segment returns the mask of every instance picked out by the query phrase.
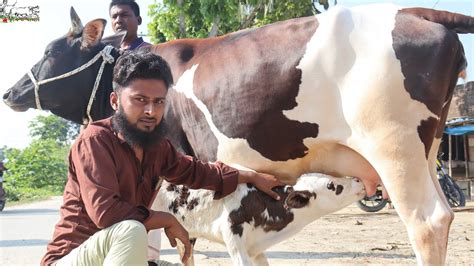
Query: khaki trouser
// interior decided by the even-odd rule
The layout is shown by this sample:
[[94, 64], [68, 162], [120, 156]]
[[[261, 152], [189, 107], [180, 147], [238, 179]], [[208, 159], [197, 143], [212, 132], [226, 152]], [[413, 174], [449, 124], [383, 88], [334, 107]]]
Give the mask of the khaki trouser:
[[[78, 247], [74, 249], [67, 255], [56, 262], [55, 265], [60, 266], [64, 265], [77, 266], [113, 265], [147, 265], [147, 233], [143, 224], [134, 220], [127, 220], [115, 224], [96, 233]], [[160, 265], [175, 265], [160, 260]]]

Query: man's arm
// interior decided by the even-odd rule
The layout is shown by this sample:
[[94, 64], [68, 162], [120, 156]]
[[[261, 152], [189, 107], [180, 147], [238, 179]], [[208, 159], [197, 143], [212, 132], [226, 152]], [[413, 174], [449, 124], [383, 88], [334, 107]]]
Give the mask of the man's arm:
[[271, 175], [235, 169], [221, 162], [211, 163], [204, 163], [192, 157], [183, 155], [176, 151], [169, 141], [165, 141], [162, 149], [165, 154], [163, 156], [165, 159], [161, 168], [163, 170], [162, 175], [165, 176], [168, 182], [176, 184], [182, 184], [194, 189], [208, 189], [216, 191], [214, 198], [219, 199], [235, 191], [236, 187], [238, 183], [250, 183], [254, 185], [259, 189], [278, 200], [278, 195], [270, 189], [276, 186], [280, 186], [285, 185]]

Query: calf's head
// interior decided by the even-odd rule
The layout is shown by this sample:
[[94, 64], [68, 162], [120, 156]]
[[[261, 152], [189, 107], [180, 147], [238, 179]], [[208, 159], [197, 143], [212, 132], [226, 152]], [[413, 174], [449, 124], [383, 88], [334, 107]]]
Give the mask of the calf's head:
[[336, 178], [324, 174], [314, 173], [302, 175], [295, 186], [287, 188], [289, 193], [285, 201], [285, 208], [296, 209], [307, 208], [308, 212], [320, 216], [336, 211], [345, 207], [358, 200], [362, 199], [365, 195], [365, 190], [363, 184], [358, 179], [340, 178]]

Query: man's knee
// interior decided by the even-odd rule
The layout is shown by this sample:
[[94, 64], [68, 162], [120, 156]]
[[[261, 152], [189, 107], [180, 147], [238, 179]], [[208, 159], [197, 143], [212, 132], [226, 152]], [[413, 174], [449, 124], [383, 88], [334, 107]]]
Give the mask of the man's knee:
[[137, 221], [133, 220], [126, 220], [121, 222], [120, 222], [115, 225], [113, 231], [115, 238], [124, 238], [130, 241], [142, 241], [146, 243], [147, 241], [147, 234], [145, 226], [141, 223]]

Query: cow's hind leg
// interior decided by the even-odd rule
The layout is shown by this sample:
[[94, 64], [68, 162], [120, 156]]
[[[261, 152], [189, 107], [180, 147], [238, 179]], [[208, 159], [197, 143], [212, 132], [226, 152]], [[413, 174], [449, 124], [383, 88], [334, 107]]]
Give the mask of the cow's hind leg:
[[[430, 175], [432, 182], [434, 185], [437, 193], [441, 200], [444, 205], [444, 209], [448, 211], [448, 220], [445, 230], [439, 232], [439, 234], [444, 234], [441, 239], [445, 239], [445, 250], [447, 250], [448, 238], [449, 234], [450, 226], [454, 218], [454, 213], [449, 204], [445, 196], [438, 179], [436, 167], [436, 162], [437, 158], [438, 150], [441, 140], [438, 138], [436, 138], [433, 143], [432, 148], [429, 155], [429, 162], [428, 160], [429, 165]], [[441, 258], [443, 262], [446, 260], [446, 251], [443, 257]]]
[[[454, 213], [451, 208], [445, 196], [440, 184], [438, 180], [436, 165], [438, 150], [437, 148], [433, 148], [430, 152], [429, 159], [429, 165], [430, 175], [438, 193], [443, 201], [446, 207], [450, 212], [454, 219]], [[440, 143], [441, 143], [441, 139], [435, 139], [433, 144], [432, 147], [439, 147]]]
[[380, 141], [364, 139], [369, 149], [365, 149], [365, 156], [378, 172], [401, 219], [406, 226], [409, 238], [415, 252], [419, 264], [439, 265], [444, 264], [447, 247], [447, 241], [450, 225], [453, 219], [452, 213], [440, 194], [429, 170], [429, 163], [425, 154], [425, 149], [417, 134], [410, 135], [406, 131]]

